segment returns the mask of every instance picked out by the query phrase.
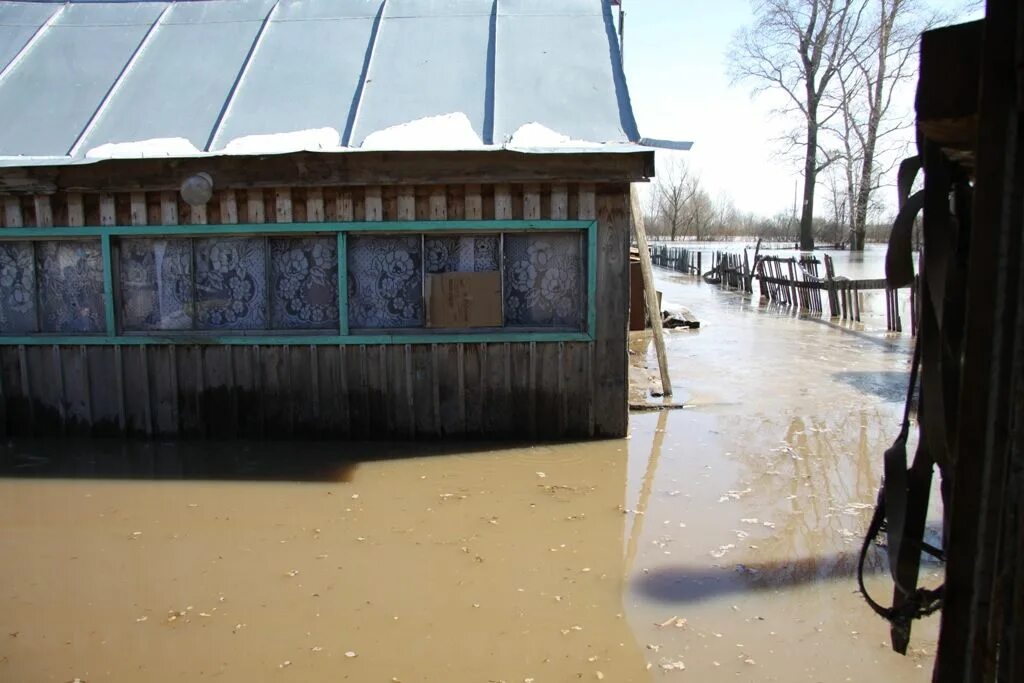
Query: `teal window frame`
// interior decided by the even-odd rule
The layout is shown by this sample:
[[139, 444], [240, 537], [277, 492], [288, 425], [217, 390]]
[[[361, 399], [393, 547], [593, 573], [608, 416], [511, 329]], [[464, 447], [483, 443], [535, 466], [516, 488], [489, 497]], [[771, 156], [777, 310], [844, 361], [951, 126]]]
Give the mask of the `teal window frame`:
[[[60, 334], [0, 335], [0, 345], [374, 345], [453, 343], [594, 341], [596, 332], [597, 250], [597, 220], [483, 220], [479, 221], [406, 221], [238, 224], [8, 228], [0, 229], [0, 241], [32, 241], [95, 238], [100, 239], [104, 271], [104, 295], [106, 332], [102, 334]], [[584, 231], [586, 240], [587, 305], [585, 331], [518, 331], [513, 328], [459, 333], [435, 332], [351, 333], [348, 322], [347, 235], [351, 233], [469, 233], [499, 232], [522, 233], [542, 231]], [[339, 333], [326, 332], [290, 334], [176, 332], [172, 334], [150, 333], [125, 335], [117, 332], [112, 261], [113, 257], [112, 239], [124, 237], [152, 237], [229, 235], [233, 236], [256, 235], [290, 236], [297, 235], [337, 235], [339, 310]]]

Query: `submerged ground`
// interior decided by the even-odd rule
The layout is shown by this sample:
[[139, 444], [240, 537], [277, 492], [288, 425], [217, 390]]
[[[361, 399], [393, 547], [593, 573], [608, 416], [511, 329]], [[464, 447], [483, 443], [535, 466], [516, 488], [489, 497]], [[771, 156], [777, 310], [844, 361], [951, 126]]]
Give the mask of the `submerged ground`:
[[[800, 319], [698, 282], [659, 272], [666, 302], [685, 305], [702, 321], [701, 330], [671, 332], [668, 345], [676, 394], [688, 409], [632, 415], [628, 440], [515, 448], [502, 445], [443, 447], [283, 444], [155, 444], [19, 441], [0, 450], [0, 681], [249, 681], [647, 681], [928, 681], [938, 617], [916, 624], [910, 657], [890, 652], [886, 624], [872, 614], [855, 591], [854, 559], [878, 484], [882, 454], [899, 428], [911, 335], [887, 335], [877, 315], [859, 326]], [[881, 276], [878, 252], [859, 263], [836, 262], [840, 274]], [[869, 583], [883, 599], [891, 589], [876, 556]], [[925, 582], [937, 584], [939, 568], [925, 565]], [[652, 353], [641, 341], [633, 346], [643, 360]]]

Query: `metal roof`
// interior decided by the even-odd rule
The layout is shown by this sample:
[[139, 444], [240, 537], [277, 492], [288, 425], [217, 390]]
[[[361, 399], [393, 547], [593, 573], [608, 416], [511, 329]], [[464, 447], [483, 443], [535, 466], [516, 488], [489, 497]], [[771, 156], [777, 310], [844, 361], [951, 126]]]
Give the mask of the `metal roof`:
[[359, 150], [373, 134], [372, 149], [515, 149], [526, 152], [642, 150], [623, 74], [610, 9], [607, 0], [231, 0], [69, 2], [0, 0], [0, 166], [76, 163], [104, 158], [181, 157], [215, 154], [258, 154], [305, 150], [342, 152]]

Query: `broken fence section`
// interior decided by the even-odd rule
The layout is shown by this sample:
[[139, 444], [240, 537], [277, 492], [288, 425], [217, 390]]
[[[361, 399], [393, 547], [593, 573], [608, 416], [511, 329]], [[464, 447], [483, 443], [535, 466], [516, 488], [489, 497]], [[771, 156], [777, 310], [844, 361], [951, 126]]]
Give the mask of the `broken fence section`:
[[[797, 306], [799, 310], [814, 313], [824, 313], [823, 300], [827, 301], [830, 317], [860, 322], [864, 304], [862, 293], [880, 290], [884, 291], [887, 331], [901, 332], [903, 328], [898, 289], [889, 288], [885, 279], [852, 280], [835, 275], [833, 260], [828, 254], [824, 256], [824, 276], [818, 271], [822, 263], [817, 257], [803, 255], [799, 258], [787, 258], [764, 256], [756, 260], [756, 271], [762, 297], [785, 306]], [[911, 324], [911, 333], [916, 335], [917, 284], [916, 280], [910, 288]]]

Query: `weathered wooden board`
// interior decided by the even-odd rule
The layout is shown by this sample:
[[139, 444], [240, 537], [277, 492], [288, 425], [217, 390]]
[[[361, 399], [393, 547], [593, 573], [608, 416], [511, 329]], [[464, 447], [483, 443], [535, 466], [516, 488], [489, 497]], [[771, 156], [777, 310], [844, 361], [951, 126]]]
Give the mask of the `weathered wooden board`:
[[597, 268], [595, 342], [589, 343], [515, 342], [370, 346], [244, 346], [4, 347], [0, 389], [2, 432], [75, 433], [83, 423], [94, 434], [127, 433], [142, 436], [277, 436], [302, 435], [390, 438], [449, 436], [622, 436], [626, 430], [626, 338], [628, 247], [627, 185], [577, 182], [586, 178], [566, 175], [556, 185], [547, 185], [541, 175], [501, 184], [438, 184], [437, 179], [416, 183], [335, 187], [319, 184], [219, 186], [213, 201], [198, 211], [183, 203], [175, 190], [141, 181], [124, 191], [62, 192], [4, 198], [4, 224], [88, 224], [154, 226], [209, 220], [227, 223], [350, 220], [598, 219], [597, 259], [587, 267]]

